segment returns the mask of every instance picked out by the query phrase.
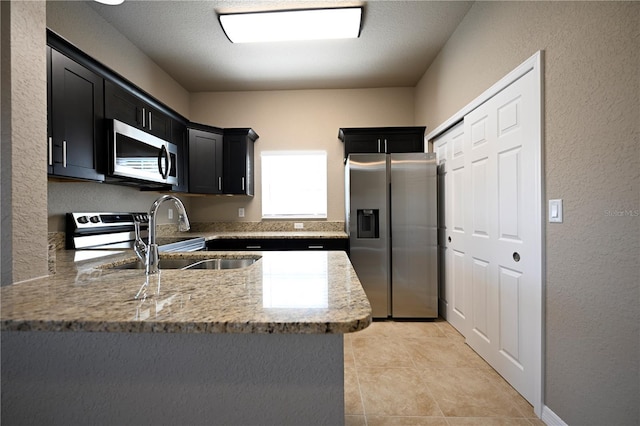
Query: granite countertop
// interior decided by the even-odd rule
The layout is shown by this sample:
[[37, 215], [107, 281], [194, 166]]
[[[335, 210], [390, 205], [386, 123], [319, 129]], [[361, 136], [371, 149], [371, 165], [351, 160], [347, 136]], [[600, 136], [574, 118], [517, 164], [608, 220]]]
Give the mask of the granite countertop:
[[[0, 330], [32, 331], [149, 332], [172, 333], [288, 333], [307, 334], [350, 333], [366, 328], [371, 322], [370, 304], [346, 254], [341, 251], [204, 252], [161, 254], [161, 258], [190, 257], [196, 259], [216, 257], [254, 257], [259, 259], [249, 267], [225, 270], [161, 270], [159, 274], [146, 277], [143, 270], [123, 270], [103, 268], [136, 260], [131, 250], [99, 259], [76, 262], [74, 251], [57, 251], [56, 274], [4, 287], [1, 291], [2, 322]], [[141, 289], [140, 298], [134, 298]]]
[[295, 223], [288, 221], [266, 221], [264, 222], [216, 222], [210, 223], [196, 222], [191, 224], [191, 230], [187, 234], [178, 232], [176, 224], [169, 224], [161, 225], [158, 229], [158, 235], [203, 237], [208, 240], [217, 239], [334, 239], [349, 239], [343, 222], [327, 222], [321, 221], [300, 223], [304, 228], [296, 230]]
[[203, 237], [207, 240], [220, 239], [347, 239], [348, 235], [343, 231], [302, 231], [298, 232], [290, 231], [230, 231], [204, 232], [190, 232], [186, 234], [173, 233], [172, 236], [188, 236]]

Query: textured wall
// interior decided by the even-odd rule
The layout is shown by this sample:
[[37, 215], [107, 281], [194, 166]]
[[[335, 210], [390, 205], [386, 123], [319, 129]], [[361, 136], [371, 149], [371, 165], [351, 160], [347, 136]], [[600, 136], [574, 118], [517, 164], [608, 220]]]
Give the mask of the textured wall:
[[43, 30], [45, 23], [45, 3], [40, 1], [2, 3], [2, 108], [2, 260], [2, 285], [48, 274], [47, 262], [46, 207], [47, 203], [46, 172], [47, 144], [45, 36]]
[[639, 150], [640, 116], [640, 3], [604, 2], [476, 2], [416, 88], [416, 122], [434, 128], [538, 50], [545, 50], [545, 183], [547, 199], [564, 198], [564, 224], [546, 224], [546, 307], [545, 404], [568, 424], [600, 424], [635, 425], [640, 423], [639, 329], [640, 237], [640, 154]]
[[47, 5], [46, 23], [48, 27], [97, 60], [106, 65], [184, 116], [188, 118], [188, 105], [189, 93], [148, 57], [84, 2], [76, 1], [49, 1]]
[[260, 136], [255, 145], [255, 196], [251, 198], [208, 197], [191, 199], [196, 221], [237, 220], [237, 207], [246, 207], [245, 221], [261, 221], [261, 177], [260, 152], [271, 150], [326, 150], [328, 167], [328, 220], [344, 221], [344, 181], [343, 144], [338, 138], [339, 127], [407, 126], [413, 124], [413, 88], [378, 89], [326, 90], [197, 93], [191, 95], [190, 111], [192, 121], [224, 127], [252, 127]]
[[2, 424], [49, 425], [337, 425], [344, 421], [343, 335], [338, 334], [211, 334], [134, 333], [2, 332]]

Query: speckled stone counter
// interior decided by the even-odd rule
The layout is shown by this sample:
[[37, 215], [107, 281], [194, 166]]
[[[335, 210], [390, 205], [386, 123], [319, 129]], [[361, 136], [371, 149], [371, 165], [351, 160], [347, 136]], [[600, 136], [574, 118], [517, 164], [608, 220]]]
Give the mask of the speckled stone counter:
[[[74, 251], [58, 251], [55, 275], [2, 288], [2, 330], [142, 332], [195, 333], [346, 333], [361, 330], [370, 324], [370, 305], [346, 254], [342, 252], [198, 252], [166, 255], [161, 257], [190, 257], [194, 260], [213, 257], [252, 257], [260, 259], [247, 268], [224, 270], [161, 270], [158, 275], [146, 277], [143, 270], [118, 270], [105, 267], [135, 260], [131, 253], [83, 262], [73, 262]], [[144, 297], [133, 298], [144, 284]]]
[[[371, 321], [369, 304], [345, 252], [199, 252], [176, 255], [185, 257], [254, 256], [261, 258], [249, 267], [232, 270], [164, 270], [147, 280], [142, 270], [101, 269], [103, 264], [121, 264], [134, 259], [129, 252], [104, 258], [74, 263], [72, 251], [58, 251], [56, 258], [56, 275], [2, 288], [2, 419], [8, 424], [47, 424], [140, 425], [175, 424], [276, 425], [341, 425], [344, 421], [343, 333], [364, 329]], [[139, 299], [133, 298], [142, 289]]]
[[[216, 239], [347, 239], [347, 234], [342, 231], [334, 231], [330, 232], [324, 231], [310, 231], [298, 232], [290, 231], [286, 232], [268, 231], [216, 231], [210, 232], [202, 231], [200, 232], [191, 232], [187, 235], [192, 235], [198, 237], [203, 237], [207, 240]], [[180, 234], [171, 234], [175, 236]]]

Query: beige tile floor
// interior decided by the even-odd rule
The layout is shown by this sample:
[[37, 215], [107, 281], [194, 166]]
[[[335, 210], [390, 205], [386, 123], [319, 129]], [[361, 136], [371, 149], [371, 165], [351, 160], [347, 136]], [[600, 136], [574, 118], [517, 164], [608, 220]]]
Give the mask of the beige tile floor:
[[451, 426], [474, 425], [501, 426], [508, 425], [545, 425], [535, 415], [530, 404], [525, 400], [481, 358], [464, 343], [464, 339], [447, 321], [439, 320], [432, 322], [375, 322], [365, 330], [345, 335], [344, 346], [345, 370], [345, 422], [346, 426], [418, 425]]

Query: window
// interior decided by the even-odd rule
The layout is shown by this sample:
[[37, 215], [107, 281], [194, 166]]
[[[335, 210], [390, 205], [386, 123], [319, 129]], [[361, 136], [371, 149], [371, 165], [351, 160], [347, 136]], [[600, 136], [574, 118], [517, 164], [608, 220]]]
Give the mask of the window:
[[262, 183], [262, 218], [327, 218], [327, 157], [325, 151], [268, 151], [261, 153]]

